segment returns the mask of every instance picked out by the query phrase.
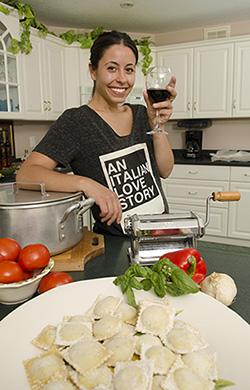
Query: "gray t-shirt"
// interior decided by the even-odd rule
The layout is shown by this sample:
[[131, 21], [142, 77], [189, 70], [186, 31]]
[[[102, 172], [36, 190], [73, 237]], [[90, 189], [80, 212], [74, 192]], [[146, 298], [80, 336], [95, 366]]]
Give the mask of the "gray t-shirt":
[[[61, 164], [70, 166], [74, 174], [88, 177], [104, 185], [117, 193], [123, 209], [123, 215], [136, 213], [141, 214], [168, 212], [168, 206], [161, 185], [158, 169], [155, 159], [153, 145], [151, 136], [145, 133], [150, 130], [145, 106], [139, 105], [129, 105], [133, 113], [133, 122], [131, 134], [120, 137], [96, 112], [86, 105], [78, 107], [66, 110], [50, 128], [45, 136], [34, 150], [47, 156]], [[99, 207], [95, 205], [92, 210], [96, 223], [95, 230], [102, 233], [107, 232], [116, 235], [124, 235], [120, 225], [114, 224], [110, 227], [100, 222], [99, 213]]]

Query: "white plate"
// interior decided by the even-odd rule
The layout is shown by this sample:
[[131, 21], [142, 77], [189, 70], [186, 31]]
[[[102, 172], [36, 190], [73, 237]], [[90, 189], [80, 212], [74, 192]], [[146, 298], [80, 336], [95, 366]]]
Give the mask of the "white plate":
[[[121, 296], [120, 289], [112, 283], [113, 278], [97, 279], [77, 282], [68, 284], [49, 291], [23, 304], [11, 313], [0, 322], [0, 351], [1, 355], [0, 374], [0, 385], [1, 389], [22, 390], [29, 389], [22, 362], [26, 359], [38, 355], [39, 351], [31, 344], [31, 340], [39, 333], [44, 326], [49, 324], [56, 325], [64, 315], [70, 315], [84, 313], [90, 306], [99, 294]], [[250, 353], [250, 326], [237, 314], [211, 297], [199, 292], [199, 293], [175, 298], [169, 297], [177, 310], [182, 309], [183, 311], [178, 318], [188, 321], [199, 329], [210, 345], [210, 349], [217, 352], [219, 371], [219, 377], [233, 381], [237, 384], [231, 389], [244, 390], [249, 389], [250, 377], [249, 369]], [[139, 292], [136, 296], [145, 296], [151, 293]]]

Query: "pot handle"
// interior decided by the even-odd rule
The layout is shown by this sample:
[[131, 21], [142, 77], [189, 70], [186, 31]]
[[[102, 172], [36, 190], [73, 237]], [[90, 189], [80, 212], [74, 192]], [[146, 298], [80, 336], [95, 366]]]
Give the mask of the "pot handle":
[[65, 238], [64, 228], [65, 226], [65, 222], [70, 214], [74, 211], [77, 210], [77, 219], [79, 222], [79, 216], [80, 216], [91, 207], [94, 205], [95, 201], [93, 198], [87, 198], [89, 199], [85, 199], [75, 204], [73, 204], [66, 209], [62, 218], [59, 223], [58, 230], [59, 228], [59, 237], [60, 241], [64, 240]]
[[93, 198], [87, 198], [89, 199], [85, 199], [79, 202], [79, 206], [80, 208], [78, 212], [78, 216], [82, 215], [84, 213], [90, 208], [94, 205], [95, 201]]
[[93, 198], [89, 198], [81, 201], [68, 207], [64, 213], [64, 214], [60, 222], [59, 223], [60, 227], [66, 221], [68, 217], [74, 210], [78, 210], [78, 215], [81, 215], [91, 207], [94, 205], [95, 201]]

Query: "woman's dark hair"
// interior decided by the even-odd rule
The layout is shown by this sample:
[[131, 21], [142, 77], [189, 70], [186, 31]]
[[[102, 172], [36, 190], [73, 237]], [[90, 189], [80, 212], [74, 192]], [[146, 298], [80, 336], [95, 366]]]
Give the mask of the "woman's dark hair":
[[122, 44], [127, 47], [131, 49], [135, 56], [136, 60], [136, 65], [138, 61], [138, 50], [134, 42], [129, 35], [123, 32], [115, 31], [111, 31], [109, 32], [105, 32], [98, 36], [95, 40], [90, 50], [90, 62], [94, 70], [96, 70], [98, 66], [99, 61], [103, 56], [105, 51], [110, 47], [116, 44]]

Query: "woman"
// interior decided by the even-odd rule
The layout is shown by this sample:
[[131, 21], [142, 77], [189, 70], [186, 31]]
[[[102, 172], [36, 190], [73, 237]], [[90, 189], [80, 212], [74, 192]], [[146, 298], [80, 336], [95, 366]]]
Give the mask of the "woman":
[[[92, 97], [88, 105], [66, 110], [51, 127], [48, 132], [21, 167], [17, 175], [17, 181], [44, 182], [48, 191], [76, 192], [81, 191], [88, 197], [94, 198], [96, 203], [92, 210], [95, 221], [95, 232], [107, 232], [117, 235], [123, 234], [122, 226], [124, 215], [129, 214], [162, 213], [168, 211], [167, 203], [161, 187], [160, 177], [166, 178], [170, 173], [174, 163], [172, 151], [166, 135], [162, 133], [150, 136], [145, 133], [154, 127], [156, 116], [156, 108], [160, 110], [161, 126], [165, 124], [172, 112], [172, 100], [176, 96], [175, 87], [175, 80], [173, 76], [167, 88], [172, 95], [172, 99], [151, 105], [145, 90], [144, 96], [147, 106], [123, 104], [134, 86], [136, 65], [138, 60], [138, 52], [133, 40], [125, 33], [113, 31], [101, 34], [95, 41], [91, 49], [89, 69], [94, 85]], [[53, 171], [59, 163], [71, 166], [74, 175], [67, 175]]]

